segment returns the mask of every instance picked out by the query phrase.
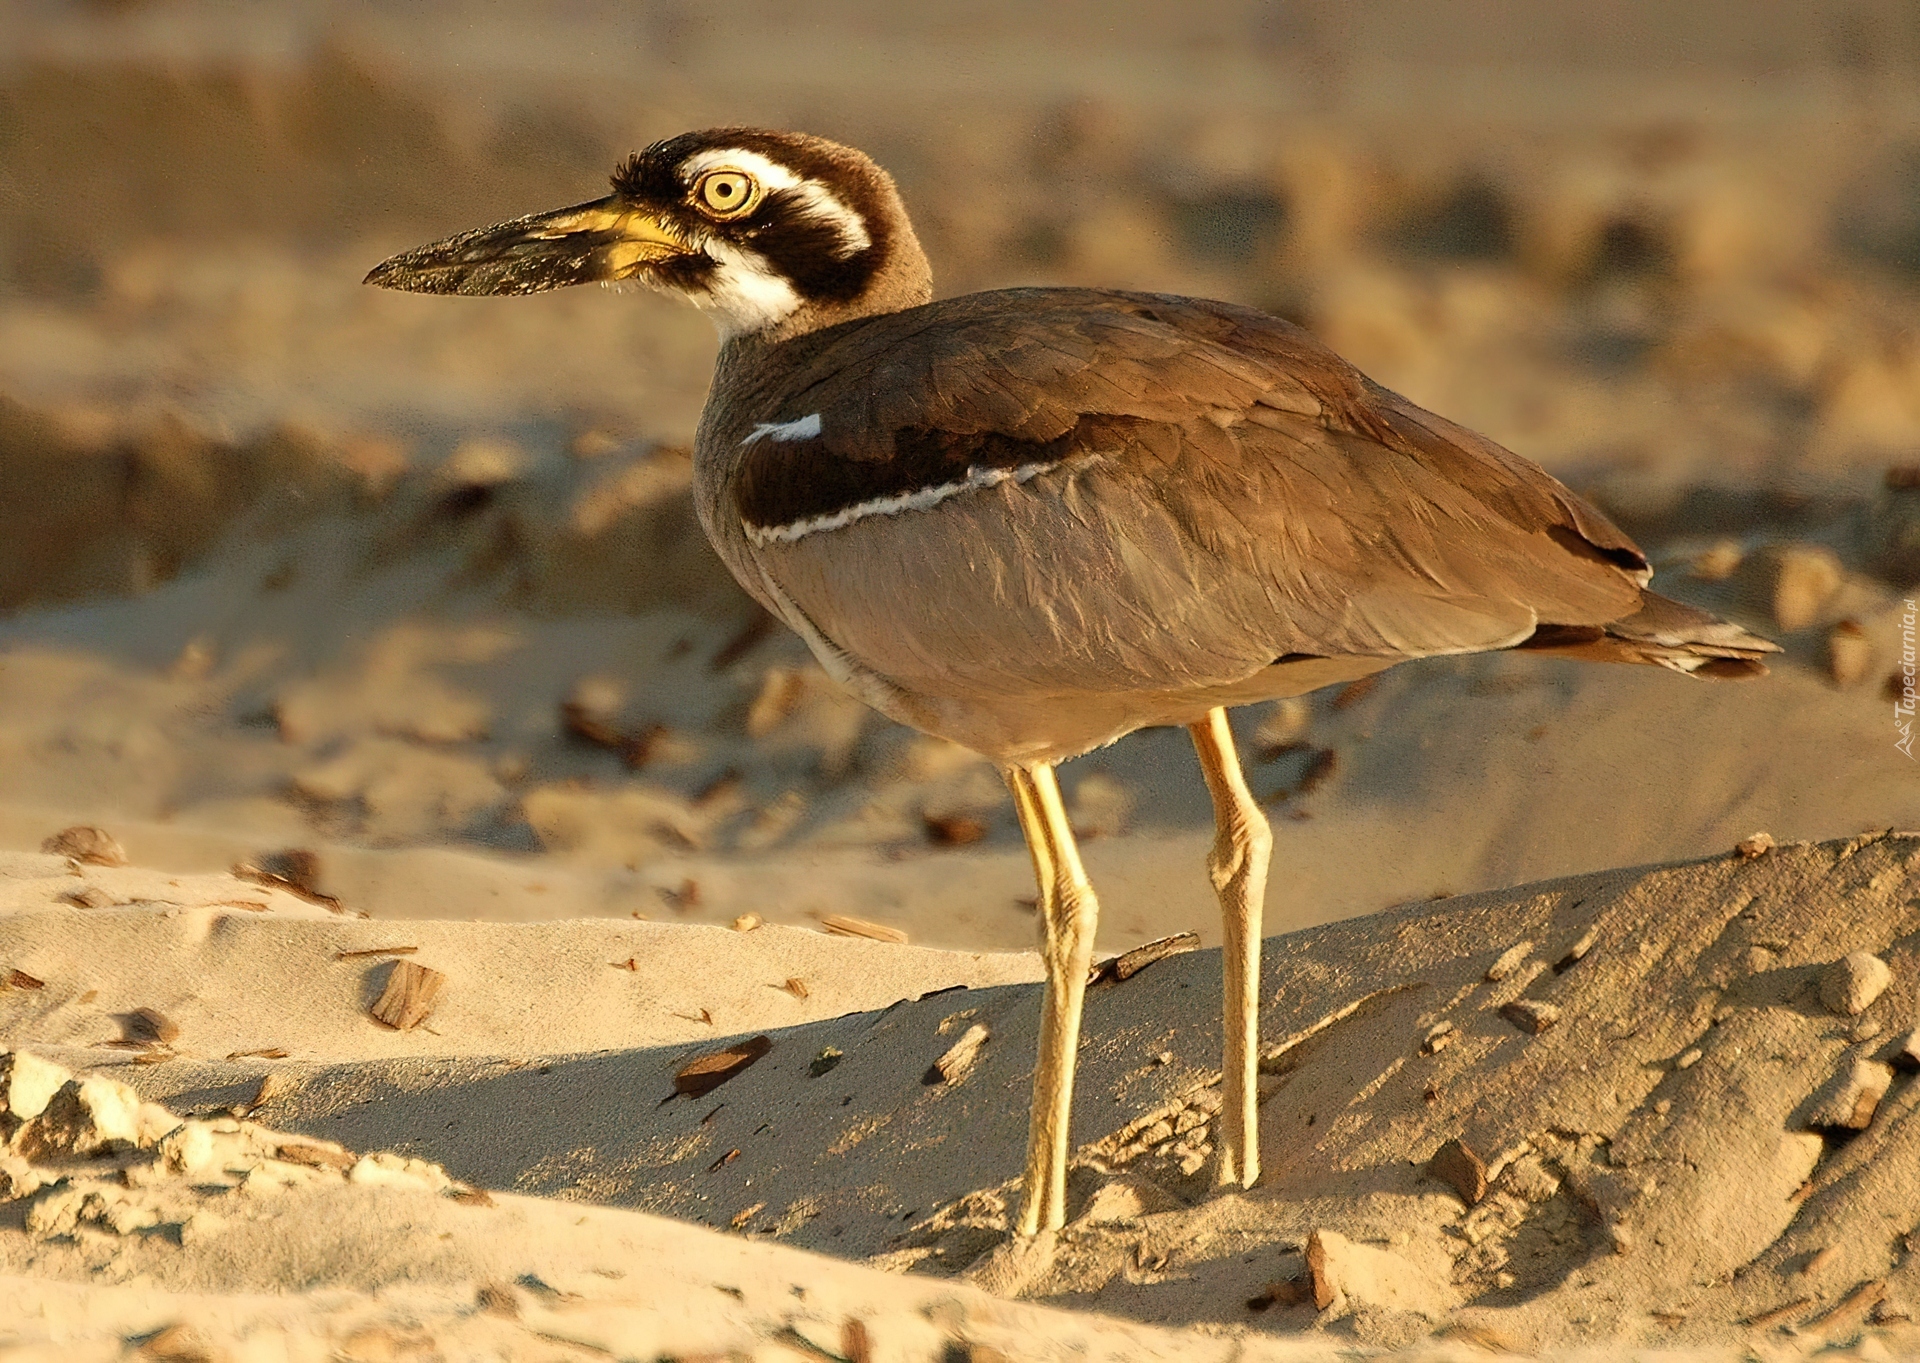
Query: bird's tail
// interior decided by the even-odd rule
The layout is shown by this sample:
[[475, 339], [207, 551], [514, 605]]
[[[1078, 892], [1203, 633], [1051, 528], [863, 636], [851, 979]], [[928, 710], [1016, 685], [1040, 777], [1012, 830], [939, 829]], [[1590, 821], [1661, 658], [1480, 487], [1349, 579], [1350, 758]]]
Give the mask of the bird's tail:
[[1638, 611], [1602, 626], [1542, 625], [1518, 647], [1593, 661], [1655, 664], [1698, 677], [1736, 679], [1765, 675], [1764, 655], [1781, 651], [1777, 645], [1711, 614], [1648, 591], [1642, 592]]

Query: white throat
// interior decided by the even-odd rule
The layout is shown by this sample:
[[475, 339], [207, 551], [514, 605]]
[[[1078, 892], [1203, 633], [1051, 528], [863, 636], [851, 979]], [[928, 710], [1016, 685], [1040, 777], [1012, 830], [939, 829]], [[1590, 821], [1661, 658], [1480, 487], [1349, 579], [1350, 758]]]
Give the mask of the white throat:
[[800, 306], [801, 300], [789, 281], [781, 275], [758, 253], [737, 248], [721, 240], [709, 239], [701, 247], [718, 264], [706, 291], [686, 294], [693, 303], [712, 317], [723, 341], [769, 329], [780, 324]]

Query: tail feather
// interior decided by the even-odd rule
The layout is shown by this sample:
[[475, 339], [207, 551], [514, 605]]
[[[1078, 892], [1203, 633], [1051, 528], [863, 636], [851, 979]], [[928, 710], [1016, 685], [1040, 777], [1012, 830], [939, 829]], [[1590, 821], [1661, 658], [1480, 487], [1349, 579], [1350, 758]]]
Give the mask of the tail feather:
[[1781, 651], [1776, 644], [1712, 614], [1643, 590], [1637, 612], [1600, 626], [1541, 625], [1519, 648], [1596, 661], [1655, 664], [1694, 676], [1732, 679], [1766, 675], [1763, 656]]

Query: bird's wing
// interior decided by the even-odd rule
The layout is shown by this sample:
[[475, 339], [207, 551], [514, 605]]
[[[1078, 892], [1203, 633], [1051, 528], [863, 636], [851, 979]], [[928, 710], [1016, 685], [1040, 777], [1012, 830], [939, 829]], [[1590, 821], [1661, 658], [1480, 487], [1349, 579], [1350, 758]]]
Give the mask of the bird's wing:
[[730, 483], [753, 561], [826, 637], [866, 668], [911, 689], [1010, 691], [1175, 690], [1237, 682], [1284, 655], [1399, 658], [1501, 647], [1524, 639], [1537, 624], [1598, 625], [1634, 611], [1649, 570], [1641, 553], [1615, 526], [1534, 465], [1379, 388], [1295, 326], [1247, 309], [1183, 299], [1070, 290], [1018, 290], [963, 298], [824, 333], [783, 368], [779, 387], [748, 402]]

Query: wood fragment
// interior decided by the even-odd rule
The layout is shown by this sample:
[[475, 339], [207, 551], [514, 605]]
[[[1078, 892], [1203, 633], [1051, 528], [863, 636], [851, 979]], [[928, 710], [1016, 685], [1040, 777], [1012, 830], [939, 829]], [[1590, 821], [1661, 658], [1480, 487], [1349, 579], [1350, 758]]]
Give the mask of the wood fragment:
[[1561, 1010], [1554, 1004], [1534, 1000], [1518, 999], [1503, 1005], [1500, 1010], [1501, 1015], [1518, 1028], [1532, 1035], [1539, 1035], [1557, 1023]]
[[985, 1025], [976, 1023], [970, 1027], [955, 1044], [936, 1060], [923, 1077], [923, 1082], [930, 1084], [953, 1084], [966, 1076], [978, 1061], [982, 1049], [991, 1034]]
[[701, 1097], [738, 1075], [772, 1050], [772, 1040], [763, 1034], [719, 1050], [694, 1057], [681, 1066], [675, 1075], [674, 1086], [676, 1093], [694, 1097]]
[[232, 1052], [225, 1057], [229, 1062], [244, 1058], [256, 1058], [279, 1059], [287, 1058], [289, 1053], [286, 1049], [277, 1047]]
[[1454, 1189], [1468, 1206], [1476, 1205], [1484, 1198], [1487, 1187], [1487, 1167], [1483, 1159], [1459, 1138], [1453, 1138], [1444, 1143], [1426, 1163], [1424, 1172]]
[[463, 1187], [450, 1192], [450, 1199], [461, 1205], [481, 1207], [491, 1207], [496, 1204], [486, 1189], [472, 1187]]
[[629, 957], [625, 961], [608, 963], [611, 968], [622, 969], [636, 973], [639, 969], [637, 958]]
[[1878, 1304], [1887, 1294], [1887, 1283], [1881, 1279], [1874, 1279], [1864, 1283], [1824, 1314], [1808, 1322], [1806, 1328], [1813, 1330], [1827, 1330], [1866, 1312], [1870, 1308]]
[[284, 1161], [308, 1167], [328, 1169], [344, 1172], [356, 1165], [357, 1156], [335, 1143], [309, 1140], [296, 1140], [282, 1143], [275, 1153], [275, 1157]]
[[78, 907], [92, 909], [112, 907], [116, 902], [112, 896], [98, 886], [86, 885], [59, 895], [61, 901]]
[[44, 854], [68, 857], [75, 862], [112, 867], [126, 866], [129, 862], [125, 850], [111, 834], [96, 826], [74, 825], [44, 839], [40, 849]]
[[732, 1229], [738, 1230], [744, 1228], [750, 1220], [768, 1205], [763, 1201], [743, 1209], [730, 1218], [729, 1224]]
[[10, 971], [5, 981], [6, 987], [30, 990], [39, 990], [45, 988], [45, 981], [38, 978], [22, 970], [15, 968]]
[[810, 991], [804, 979], [797, 977], [788, 977], [780, 987], [797, 999], [808, 999]]
[[829, 914], [819, 920], [823, 929], [831, 934], [897, 944], [906, 944], [909, 940], [907, 932], [897, 928], [872, 922], [847, 915]]
[[307, 888], [284, 876], [251, 864], [238, 862], [230, 868], [230, 874], [237, 879], [269, 888], [281, 890], [303, 900], [325, 908], [334, 913], [345, 914], [349, 912], [338, 898]]
[[[868, 1330], [863, 1321], [851, 1317], [843, 1322], [841, 1334], [841, 1352], [847, 1363], [873, 1363], [873, 1347]], [[980, 1353], [976, 1350], [973, 1357], [978, 1358]], [[979, 1363], [987, 1363], [983, 1358]]]
[[696, 1014], [691, 1014], [675, 1012], [671, 1015], [691, 1022], [697, 1022], [713, 1026], [713, 1019], [709, 1009], [703, 1008]]
[[211, 1347], [196, 1330], [182, 1322], [168, 1326], [150, 1335], [139, 1344], [138, 1351], [140, 1355], [157, 1363], [213, 1363], [215, 1355]]
[[1096, 963], [1089, 973], [1088, 985], [1125, 981], [1160, 960], [1197, 949], [1200, 941], [1195, 933], [1183, 932], [1146, 943], [1119, 955]]
[[740, 1152], [739, 1148], [733, 1148], [718, 1158], [708, 1166], [707, 1171], [710, 1175], [729, 1164], [739, 1156]]
[[270, 906], [264, 901], [233, 899], [211, 901], [209, 907], [226, 907], [237, 908], [250, 912], [266, 912]]
[[1761, 1328], [1785, 1321], [1803, 1312], [1807, 1308], [1815, 1304], [1816, 1299], [1812, 1297], [1803, 1297], [1780, 1306], [1743, 1319], [1739, 1324], [1751, 1328]]
[[406, 1031], [419, 1026], [430, 1014], [447, 978], [443, 973], [408, 960], [395, 961], [381, 996], [368, 1011], [375, 1020], [395, 1030]]
[[414, 945], [401, 945], [340, 951], [335, 953], [334, 959], [338, 961], [383, 956], [402, 956], [417, 953], [420, 948]]

